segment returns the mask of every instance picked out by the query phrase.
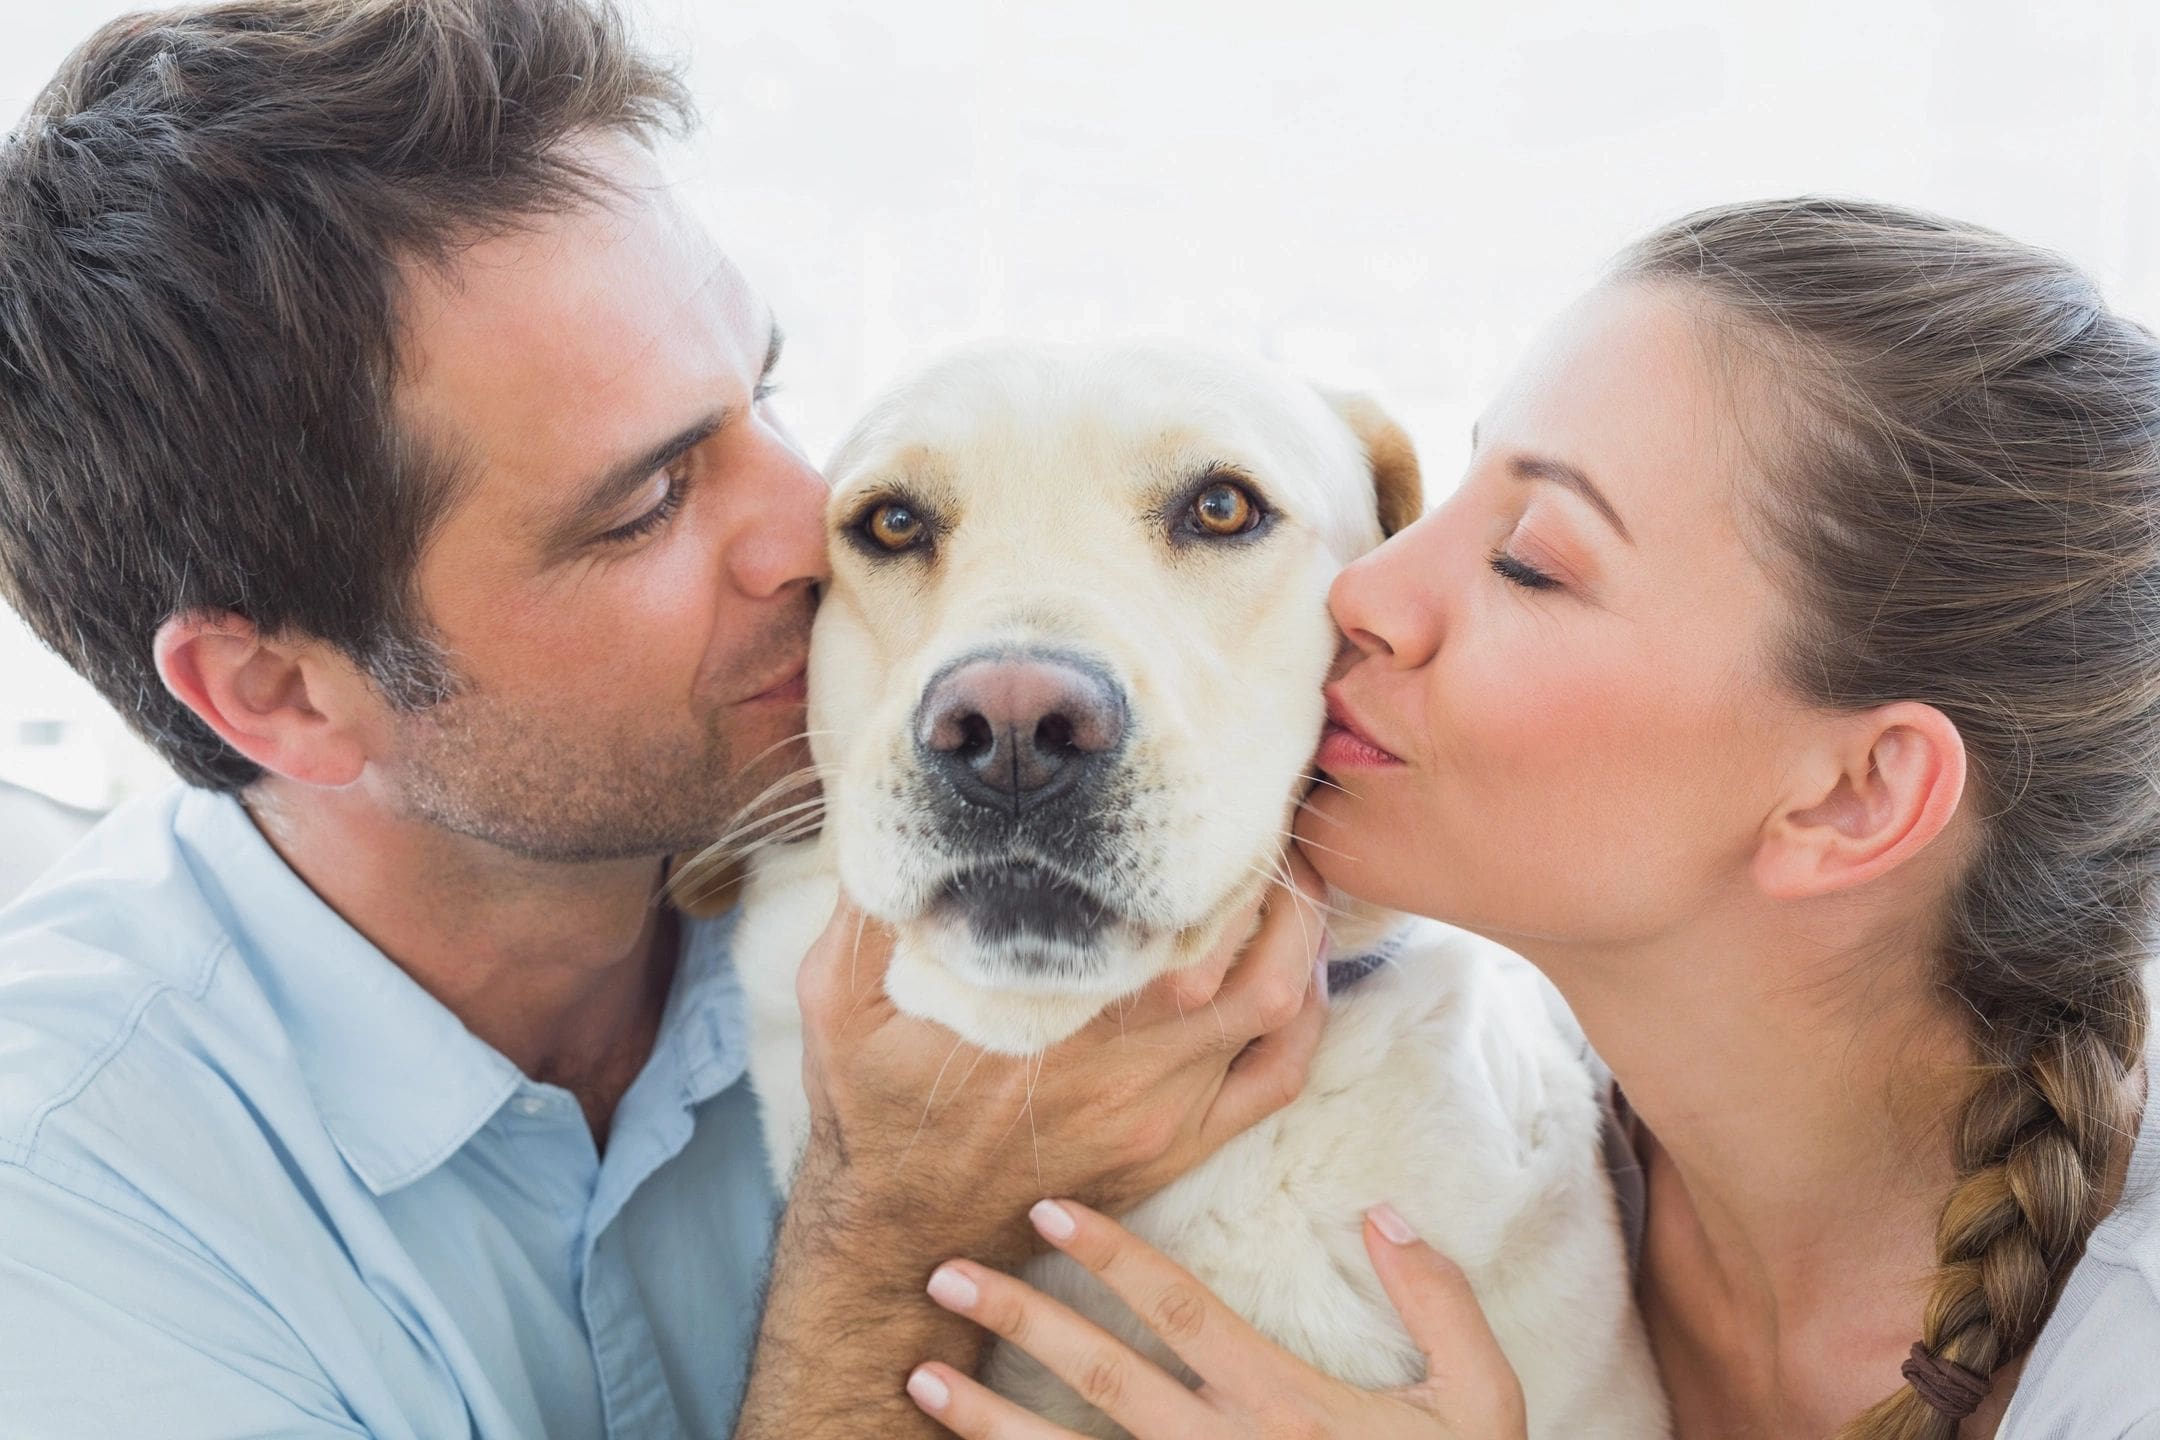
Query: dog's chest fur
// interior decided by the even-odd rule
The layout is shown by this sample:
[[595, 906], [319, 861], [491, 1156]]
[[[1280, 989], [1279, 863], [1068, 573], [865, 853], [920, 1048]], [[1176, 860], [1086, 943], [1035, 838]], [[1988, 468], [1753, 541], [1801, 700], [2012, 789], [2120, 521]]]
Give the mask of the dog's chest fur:
[[[1541, 978], [1522, 961], [1475, 938], [1429, 922], [1411, 921], [1393, 940], [1396, 958], [1337, 999], [1301, 1097], [1123, 1218], [1131, 1230], [1175, 1259], [1271, 1338], [1325, 1371], [1369, 1389], [1413, 1380], [1423, 1367], [1373, 1274], [1360, 1234], [1364, 1209], [1387, 1200], [1428, 1240], [1465, 1267], [1529, 1398], [1532, 1437], [1634, 1437], [1664, 1435], [1663, 1403], [1628, 1290], [1626, 1261], [1597, 1139], [1601, 1112], [1579, 1045]], [[808, 1130], [793, 972], [830, 913], [837, 887], [810, 844], [763, 856], [748, 891], [734, 949], [753, 1013], [751, 1069], [777, 1174], [789, 1174]], [[1176, 1360], [1134, 1317], [1068, 1260], [1053, 1254], [1031, 1261], [1023, 1276], [1176, 1371]], [[999, 1346], [985, 1373], [992, 1386], [1086, 1435], [1121, 1434], [1021, 1352]]]

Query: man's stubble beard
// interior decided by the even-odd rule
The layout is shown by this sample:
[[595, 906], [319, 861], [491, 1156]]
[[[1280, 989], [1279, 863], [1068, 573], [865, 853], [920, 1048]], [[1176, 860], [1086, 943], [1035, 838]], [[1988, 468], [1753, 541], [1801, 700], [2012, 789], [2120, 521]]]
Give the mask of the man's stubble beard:
[[799, 709], [781, 734], [744, 737], [729, 732], [732, 707], [715, 707], [700, 730], [687, 736], [612, 734], [536, 723], [531, 711], [465, 686], [452, 699], [400, 717], [400, 767], [404, 805], [415, 818], [536, 862], [587, 863], [665, 856], [703, 848], [744, 816], [742, 807], [764, 796], [760, 810], [772, 810], [816, 793], [809, 787], [766, 794], [811, 764]]

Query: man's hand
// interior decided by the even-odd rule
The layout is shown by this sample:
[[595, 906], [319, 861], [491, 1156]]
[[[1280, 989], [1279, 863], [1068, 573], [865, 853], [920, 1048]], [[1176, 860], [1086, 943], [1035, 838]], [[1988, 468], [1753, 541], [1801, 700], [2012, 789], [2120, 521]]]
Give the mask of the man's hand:
[[1025, 1213], [1044, 1194], [1077, 1194], [1111, 1212], [1130, 1207], [1293, 1098], [1300, 1091], [1323, 1021], [1321, 881], [1294, 857], [1295, 888], [1273, 886], [1262, 902], [1258, 929], [1240, 951], [1241, 923], [1205, 962], [1156, 982], [1129, 1007], [1107, 1013], [1046, 1054], [1025, 1061], [978, 1051], [942, 1028], [897, 1013], [883, 993], [891, 937], [843, 903], [799, 973], [812, 1130], [776, 1245], [773, 1280], [738, 1437], [936, 1434], [902, 1389], [910, 1367], [927, 1353], [972, 1370], [980, 1335], [928, 1302], [923, 1287], [938, 1261], [960, 1252], [1015, 1265], [1034, 1244]]

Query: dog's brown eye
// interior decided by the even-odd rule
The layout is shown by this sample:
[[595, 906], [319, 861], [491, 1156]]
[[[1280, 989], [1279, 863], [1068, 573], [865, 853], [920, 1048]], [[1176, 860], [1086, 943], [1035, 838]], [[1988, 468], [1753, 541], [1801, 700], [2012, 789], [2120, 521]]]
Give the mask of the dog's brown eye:
[[924, 530], [923, 520], [911, 507], [899, 502], [886, 502], [876, 507], [866, 518], [863, 528], [870, 538], [885, 549], [896, 552], [907, 549], [920, 539]]
[[1194, 500], [1193, 516], [1203, 530], [1216, 535], [1235, 535], [1251, 529], [1258, 519], [1259, 511], [1251, 495], [1243, 487], [1227, 482], [1219, 482], [1204, 489]]

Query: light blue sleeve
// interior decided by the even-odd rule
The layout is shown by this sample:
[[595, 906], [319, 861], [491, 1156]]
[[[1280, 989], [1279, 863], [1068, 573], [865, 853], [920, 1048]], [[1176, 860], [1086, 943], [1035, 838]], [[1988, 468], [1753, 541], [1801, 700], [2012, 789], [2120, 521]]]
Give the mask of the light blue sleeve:
[[49, 1440], [109, 1440], [118, 1436], [158, 1436], [176, 1440], [331, 1440], [367, 1434], [350, 1418], [331, 1383], [286, 1324], [231, 1274], [176, 1236], [12, 1162], [0, 1158], [0, 1385], [7, 1435]]

